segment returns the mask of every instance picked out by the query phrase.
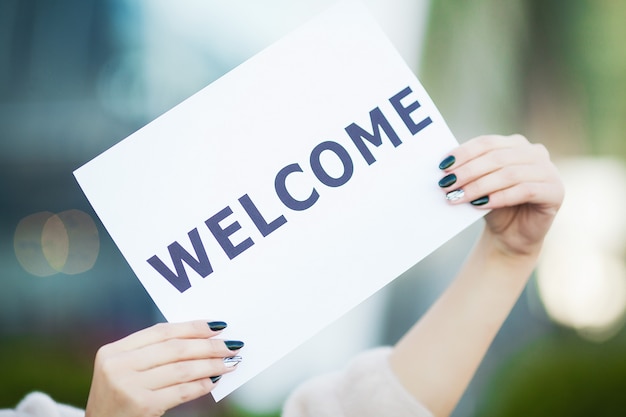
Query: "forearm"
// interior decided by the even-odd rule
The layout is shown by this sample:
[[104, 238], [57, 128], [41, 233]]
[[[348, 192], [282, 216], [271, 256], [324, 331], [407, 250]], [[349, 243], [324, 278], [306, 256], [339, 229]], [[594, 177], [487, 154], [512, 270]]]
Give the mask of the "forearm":
[[392, 368], [405, 388], [438, 417], [448, 416], [457, 404], [494, 338], [522, 291], [535, 265], [537, 254], [518, 256], [504, 254], [498, 249], [489, 233], [484, 233], [453, 282], [429, 310], [395, 346], [390, 359]]

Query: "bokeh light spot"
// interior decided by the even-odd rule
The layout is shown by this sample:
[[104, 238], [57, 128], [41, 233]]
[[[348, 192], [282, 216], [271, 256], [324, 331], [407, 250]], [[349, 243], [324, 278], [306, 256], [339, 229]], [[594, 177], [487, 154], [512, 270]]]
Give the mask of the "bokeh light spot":
[[43, 229], [46, 223], [54, 214], [50, 212], [40, 212], [28, 216], [24, 218], [18, 223], [14, 236], [14, 250], [18, 261], [23, 268], [28, 272], [34, 275], [42, 277], [53, 275], [58, 272], [49, 263], [44, 254], [41, 240]]
[[68, 239], [67, 259], [60, 271], [66, 274], [78, 274], [87, 271], [93, 267], [98, 257], [100, 246], [99, 235], [96, 225], [91, 216], [82, 211], [73, 209], [59, 213], [58, 216], [65, 228]]
[[626, 218], [623, 214], [626, 209], [626, 195], [615, 190], [626, 190], [626, 165], [621, 161], [609, 158], [578, 158], [559, 162], [558, 166], [566, 186], [566, 199], [545, 241], [543, 253], [537, 271], [537, 281], [540, 298], [549, 317], [559, 324], [573, 328], [584, 338], [599, 342], [607, 340], [616, 334], [626, 322], [626, 266], [623, 255], [626, 245]]
[[621, 261], [599, 253], [574, 253], [566, 248], [559, 254], [554, 249], [548, 253], [553, 256], [558, 256], [562, 259], [576, 257], [579, 261], [562, 263], [544, 262], [539, 269], [538, 287], [548, 314], [553, 320], [563, 325], [574, 328], [582, 336], [593, 341], [604, 341], [616, 334], [622, 326], [626, 309], [626, 271]]
[[79, 210], [72, 209], [56, 214], [48, 212], [41, 212], [25, 217], [19, 222], [15, 232], [14, 241], [14, 250], [19, 263], [28, 272], [37, 276], [49, 276], [59, 272], [72, 275], [87, 271], [93, 267], [99, 254], [100, 244], [98, 231], [95, 223], [89, 215]]
[[57, 271], [62, 271], [68, 257], [69, 243], [69, 239], [64, 222], [60, 219], [58, 215], [52, 215], [46, 222], [43, 227], [41, 234], [41, 244], [44, 256], [51, 267]]

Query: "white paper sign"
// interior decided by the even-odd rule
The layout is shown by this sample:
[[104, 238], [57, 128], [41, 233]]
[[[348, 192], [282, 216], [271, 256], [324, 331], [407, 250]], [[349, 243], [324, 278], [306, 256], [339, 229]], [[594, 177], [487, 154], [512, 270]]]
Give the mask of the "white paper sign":
[[442, 175], [437, 165], [457, 143], [428, 95], [375, 22], [359, 3], [349, 1], [338, 5], [249, 60], [74, 172], [100, 219], [155, 302], [169, 322], [199, 319], [226, 321], [229, 325], [223, 337], [246, 342], [238, 371], [224, 376], [212, 394], [219, 400], [276, 361], [425, 257], [484, 213], [469, 206], [449, 206], [437, 184]]

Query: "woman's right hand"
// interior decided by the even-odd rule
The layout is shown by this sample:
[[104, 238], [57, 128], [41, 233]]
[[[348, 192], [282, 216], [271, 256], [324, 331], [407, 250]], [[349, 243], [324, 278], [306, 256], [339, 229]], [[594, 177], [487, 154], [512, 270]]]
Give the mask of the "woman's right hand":
[[564, 186], [547, 150], [543, 145], [530, 143], [526, 138], [520, 135], [503, 136], [495, 135], [485, 135], [469, 140], [452, 151], [449, 157], [454, 162], [445, 167], [446, 178], [454, 177], [452, 189], [463, 189], [463, 196], [450, 202], [454, 204], [471, 203], [483, 208], [493, 210], [485, 216], [486, 224], [486, 233], [497, 246], [500, 252], [508, 256], [529, 255], [536, 258], [541, 248], [543, 240], [562, 203], [564, 196]]
[[224, 363], [224, 358], [234, 357], [244, 343], [237, 341], [226, 341], [215, 338], [226, 325], [222, 322], [210, 322], [194, 321], [182, 323], [160, 323], [132, 334], [120, 340], [104, 346], [97, 351], [92, 382], [86, 409], [86, 417], [160, 417], [169, 409], [207, 394], [214, 388], [220, 376], [237, 368]]

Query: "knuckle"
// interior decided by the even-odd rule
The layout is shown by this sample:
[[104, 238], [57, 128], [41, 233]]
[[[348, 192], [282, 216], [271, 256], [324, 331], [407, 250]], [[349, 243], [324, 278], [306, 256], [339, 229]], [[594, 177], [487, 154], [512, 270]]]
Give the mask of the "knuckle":
[[522, 144], [528, 144], [529, 142], [527, 138], [524, 135], [517, 133], [515, 134], [510, 135], [510, 137], [515, 143]]
[[175, 364], [173, 372], [177, 380], [180, 382], [190, 381], [192, 376], [192, 370], [190, 366], [186, 363], [182, 362]]
[[497, 168], [502, 167], [508, 165], [509, 161], [509, 153], [507, 152], [500, 151], [496, 151], [491, 153], [492, 162], [494, 166], [494, 168]]
[[181, 403], [187, 402], [197, 398], [200, 393], [198, 388], [202, 386], [200, 384], [192, 383], [187, 384], [182, 384], [178, 386], [178, 398]]
[[95, 361], [96, 363], [100, 363], [111, 355], [111, 345], [107, 344], [102, 346], [97, 350], [95, 357]]
[[537, 191], [532, 187], [528, 184], [522, 184], [521, 187], [521, 192], [524, 198], [524, 199], [529, 201], [534, 199], [537, 195]]
[[117, 372], [117, 367], [114, 358], [110, 357], [100, 358], [97, 362], [97, 367], [102, 375], [109, 380], [114, 380]]
[[110, 375], [112, 371], [112, 365], [110, 360], [106, 358], [105, 358], [98, 360], [97, 367], [103, 375]]
[[496, 141], [496, 137], [492, 135], [484, 135], [486, 136], [481, 136], [477, 138], [477, 143], [482, 151], [484, 151], [493, 147]]
[[154, 397], [153, 393], [149, 390], [137, 389], [138, 387], [131, 383], [125, 378], [114, 378], [109, 386], [110, 392], [110, 398], [116, 403], [119, 408], [128, 411], [125, 415], [148, 416], [161, 416], [165, 413], [166, 409], [159, 408], [159, 399]]
[[547, 148], [542, 144], [533, 144], [533, 147], [536, 153], [540, 156], [547, 159], [550, 159], [550, 154]]
[[520, 181], [520, 175], [518, 170], [510, 167], [507, 167], [502, 170], [502, 174], [506, 182], [510, 184], [514, 184]]
[[207, 378], [198, 381], [199, 385], [199, 389], [202, 395], [210, 392], [215, 384], [209, 379]]
[[196, 380], [197, 386], [197, 392], [196, 396], [198, 397], [203, 396], [211, 392], [215, 386], [215, 383], [209, 378], [205, 378], [197, 381]]
[[166, 342], [167, 347], [174, 356], [178, 358], [187, 357], [190, 353], [190, 348], [188, 343], [183, 339], [171, 339]]
[[171, 326], [167, 323], [157, 323], [151, 327], [151, 331], [155, 332], [161, 339], [166, 339], [170, 337], [172, 333], [171, 328]]

